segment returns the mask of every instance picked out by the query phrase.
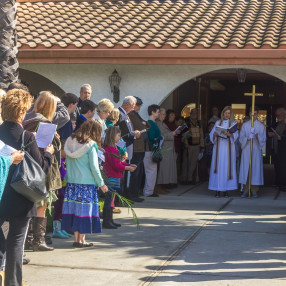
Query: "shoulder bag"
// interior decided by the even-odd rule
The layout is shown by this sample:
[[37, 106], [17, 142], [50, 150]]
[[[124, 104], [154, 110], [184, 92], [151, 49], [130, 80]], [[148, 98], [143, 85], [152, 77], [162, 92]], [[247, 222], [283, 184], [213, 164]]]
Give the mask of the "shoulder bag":
[[[39, 164], [33, 159], [29, 153], [25, 152], [24, 158], [22, 162], [17, 165], [10, 183], [11, 187], [18, 193], [23, 196], [27, 199], [35, 203], [48, 198], [48, 194], [45, 181], [46, 179], [46, 175]], [[24, 138], [25, 130], [22, 135], [22, 150], [24, 146]]]
[[151, 155], [152, 160], [154, 163], [158, 163], [162, 161], [163, 157], [162, 156], [160, 144], [160, 140], [157, 139], [159, 138], [155, 138], [153, 143]]

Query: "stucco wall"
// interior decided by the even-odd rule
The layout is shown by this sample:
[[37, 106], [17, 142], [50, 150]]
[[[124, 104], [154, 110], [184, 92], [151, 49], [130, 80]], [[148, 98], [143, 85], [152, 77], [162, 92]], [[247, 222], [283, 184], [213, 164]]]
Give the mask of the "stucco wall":
[[104, 97], [112, 99], [112, 96], [109, 85], [108, 78], [115, 68], [122, 78], [120, 87], [121, 99], [125, 96], [130, 95], [140, 96], [144, 102], [141, 114], [146, 117], [146, 109], [149, 104], [154, 103], [160, 104], [172, 91], [183, 83], [193, 78], [205, 73], [216, 70], [230, 68], [245, 68], [264, 72], [272, 75], [286, 82], [286, 66], [229, 66], [199, 65], [188, 66], [190, 65], [110, 65], [80, 64], [24, 64], [20, 67], [40, 74], [54, 82], [60, 87], [67, 92], [72, 92], [78, 95], [80, 86], [85, 83], [89, 83], [93, 88], [92, 100], [96, 102], [100, 99]]

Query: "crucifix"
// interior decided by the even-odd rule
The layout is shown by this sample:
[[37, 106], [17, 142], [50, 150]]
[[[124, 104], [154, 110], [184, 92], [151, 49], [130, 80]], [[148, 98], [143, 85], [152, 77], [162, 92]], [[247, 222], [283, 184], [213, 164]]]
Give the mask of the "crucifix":
[[[252, 88], [252, 93], [244, 93], [245, 96], [252, 96], [252, 101], [251, 118], [251, 127], [255, 126], [254, 125], [254, 116], [255, 100], [255, 96], [263, 96], [263, 94], [261, 93], [255, 93], [255, 85], [253, 85]], [[252, 168], [252, 161], [253, 143], [253, 138], [251, 138], [250, 143], [250, 158], [249, 175], [248, 174], [249, 182], [249, 199], [251, 195], [251, 186]]]

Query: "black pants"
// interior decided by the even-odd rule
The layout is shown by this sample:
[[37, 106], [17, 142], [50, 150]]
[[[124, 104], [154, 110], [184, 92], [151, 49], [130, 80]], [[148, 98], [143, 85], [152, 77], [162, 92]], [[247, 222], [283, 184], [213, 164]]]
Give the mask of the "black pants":
[[130, 180], [128, 196], [131, 198], [134, 198], [139, 196], [140, 187], [143, 179], [144, 171], [144, 166], [143, 162], [145, 154], [145, 152], [134, 152], [131, 160], [131, 164], [133, 164], [137, 165], [137, 167], [135, 171], [130, 174]]
[[[24, 249], [24, 245], [30, 219], [26, 217], [20, 217], [18, 218], [9, 218], [9, 231], [8, 236], [6, 242], [6, 256], [5, 277], [5, 286], [22, 286], [22, 265]], [[2, 249], [2, 245], [6, 241], [3, 241], [3, 236], [0, 242], [0, 249]], [[0, 227], [5, 220], [2, 218], [0, 218]]]

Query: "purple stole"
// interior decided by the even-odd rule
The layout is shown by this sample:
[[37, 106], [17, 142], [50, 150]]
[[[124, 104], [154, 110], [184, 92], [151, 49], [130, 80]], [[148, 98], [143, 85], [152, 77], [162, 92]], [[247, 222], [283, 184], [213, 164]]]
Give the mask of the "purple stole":
[[[230, 138], [229, 137], [225, 140], [228, 140], [228, 180], [232, 180], [233, 178], [232, 158], [232, 146]], [[217, 140], [215, 144], [215, 156], [214, 169], [214, 173], [218, 173], [218, 169], [219, 153], [219, 147], [221, 138], [219, 137], [217, 137]], [[220, 126], [221, 126], [223, 121], [221, 119], [219, 125]], [[231, 122], [229, 119], [229, 129], [231, 125]]]

